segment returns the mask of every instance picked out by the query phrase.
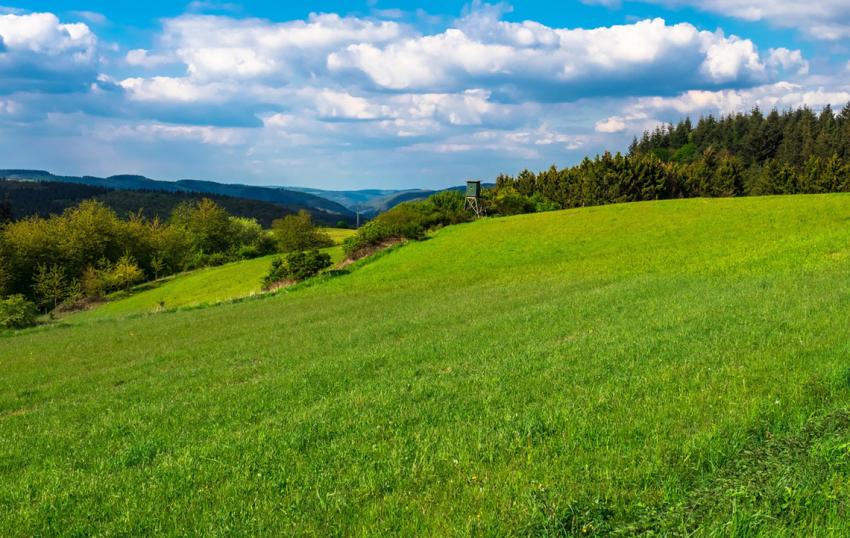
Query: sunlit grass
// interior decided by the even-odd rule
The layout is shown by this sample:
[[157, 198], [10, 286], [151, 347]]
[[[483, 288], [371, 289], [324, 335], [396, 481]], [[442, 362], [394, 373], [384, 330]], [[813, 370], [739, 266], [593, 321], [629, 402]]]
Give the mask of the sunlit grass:
[[722, 535], [841, 534], [849, 531], [845, 512], [850, 495], [850, 362], [850, 196], [824, 196], [676, 201], [621, 205], [480, 221], [441, 230], [430, 240], [405, 246], [346, 275], [263, 300], [127, 319], [105, 317], [96, 322], [23, 333], [0, 341], [0, 535], [67, 534], [260, 534], [264, 535], [629, 534], [649, 529]]
[[[268, 273], [272, 260], [281, 256], [277, 254], [270, 256], [230, 263], [221, 266], [202, 269], [177, 275], [155, 282], [140, 285], [128, 295], [118, 294], [105, 304], [99, 305], [90, 310], [70, 315], [65, 318], [66, 322], [76, 322], [107, 318], [129, 314], [148, 313], [207, 304], [214, 304], [255, 295], [263, 293], [261, 282], [263, 277]], [[343, 251], [339, 244], [344, 238], [356, 232], [352, 230], [324, 228], [338, 245], [321, 250], [330, 254], [333, 262], [338, 264], [344, 257]]]
[[356, 230], [352, 229], [330, 228], [321, 228], [321, 231], [326, 232], [337, 245], [341, 244], [343, 240], [355, 234]]

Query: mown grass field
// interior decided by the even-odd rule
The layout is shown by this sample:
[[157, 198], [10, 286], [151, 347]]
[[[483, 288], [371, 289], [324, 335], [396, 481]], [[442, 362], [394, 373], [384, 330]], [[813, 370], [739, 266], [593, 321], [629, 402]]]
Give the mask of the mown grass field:
[[[268, 273], [271, 261], [282, 255], [276, 254], [259, 258], [237, 262], [176, 275], [159, 281], [140, 285], [126, 297], [122, 296], [89, 310], [73, 314], [65, 318], [69, 322], [77, 322], [104, 319], [131, 314], [140, 314], [201, 305], [209, 305], [246, 297], [262, 293], [261, 279]], [[347, 237], [354, 234], [354, 230], [323, 228], [338, 245]], [[344, 254], [340, 245], [322, 250], [330, 254], [334, 263], [342, 261]]]
[[348, 274], [277, 296], [195, 310], [36, 329], [0, 339], [0, 535], [88, 534], [317, 535], [630, 535], [638, 533], [717, 535], [847, 535], [850, 521], [850, 196], [827, 195], [640, 203], [487, 220], [443, 229], [430, 240], [409, 244]]
[[355, 234], [356, 230], [351, 229], [335, 228], [321, 228], [321, 231], [327, 233], [336, 244], [339, 245], [347, 238]]

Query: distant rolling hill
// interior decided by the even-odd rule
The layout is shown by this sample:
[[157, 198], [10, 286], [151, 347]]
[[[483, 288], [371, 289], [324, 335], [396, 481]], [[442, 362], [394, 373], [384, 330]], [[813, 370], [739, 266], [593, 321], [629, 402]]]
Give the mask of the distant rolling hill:
[[445, 189], [432, 190], [420, 189], [396, 190], [367, 189], [363, 190], [335, 191], [301, 187], [289, 187], [289, 189], [307, 193], [337, 202], [343, 205], [367, 218], [371, 218], [404, 202], [421, 200], [443, 190], [463, 190], [465, 186], [458, 186]]
[[105, 178], [90, 176], [62, 176], [39, 170], [0, 169], [0, 177], [10, 180], [80, 184], [107, 189], [126, 191], [148, 191], [216, 195], [270, 203], [284, 208], [289, 212], [306, 209], [321, 223], [334, 224], [341, 220], [349, 224], [355, 222], [356, 216], [354, 212], [340, 203], [306, 192], [279, 187], [268, 187], [218, 183], [209, 181], [187, 179], [176, 181], [160, 181], [137, 175], [118, 175]]
[[9, 201], [13, 218], [18, 219], [34, 215], [45, 217], [54, 214], [58, 214], [86, 199], [98, 199], [123, 217], [132, 212], [141, 211], [148, 218], [159, 217], [165, 220], [179, 203], [208, 196], [233, 215], [255, 219], [267, 228], [273, 220], [302, 209], [308, 210], [319, 223], [333, 226], [340, 220], [351, 220], [296, 204], [284, 204], [206, 193], [114, 189], [91, 185], [37, 180], [0, 180], [0, 201]]
[[304, 187], [289, 187], [290, 189], [320, 197], [336, 202], [354, 211], [359, 212], [365, 217], [370, 218], [405, 201], [417, 200], [425, 198], [438, 191], [418, 189], [401, 190], [381, 189], [345, 190], [326, 190]]

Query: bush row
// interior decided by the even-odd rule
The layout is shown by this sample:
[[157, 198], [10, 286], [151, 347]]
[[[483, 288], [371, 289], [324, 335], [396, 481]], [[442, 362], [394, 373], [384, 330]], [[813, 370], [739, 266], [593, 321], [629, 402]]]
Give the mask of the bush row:
[[99, 296], [120, 289], [126, 289], [142, 280], [159, 278], [175, 272], [268, 254], [276, 250], [275, 239], [255, 221], [231, 216], [211, 200], [204, 199], [199, 201], [189, 201], [177, 207], [169, 220], [147, 219], [136, 213], [123, 220], [101, 202], [87, 201], [49, 218], [32, 217], [3, 225], [0, 229], [0, 296], [20, 295], [34, 302], [43, 310], [49, 310], [64, 302]]
[[263, 288], [267, 290], [280, 283], [289, 281], [294, 282], [299, 282], [316, 275], [323, 270], [331, 266], [331, 257], [326, 253], [321, 252], [316, 249], [312, 249], [308, 251], [297, 251], [289, 253], [283, 259], [279, 258], [273, 260], [269, 272], [262, 281]]

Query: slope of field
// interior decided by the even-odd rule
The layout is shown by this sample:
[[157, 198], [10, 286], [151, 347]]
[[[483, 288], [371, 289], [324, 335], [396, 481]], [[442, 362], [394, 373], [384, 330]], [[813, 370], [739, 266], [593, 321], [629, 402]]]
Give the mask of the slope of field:
[[150, 313], [162, 309], [171, 309], [204, 304], [212, 304], [261, 293], [261, 280], [268, 271], [271, 261], [277, 255], [273, 255], [184, 273], [156, 282], [140, 285], [128, 296], [111, 301], [86, 311], [72, 314], [64, 320], [76, 322], [142, 313]]
[[[277, 254], [269, 256], [222, 265], [181, 274], [156, 282], [143, 284], [135, 289], [131, 295], [98, 306], [93, 309], [73, 314], [67, 317], [65, 321], [79, 322], [136, 314], [207, 304], [213, 304], [254, 295], [261, 293], [261, 280], [268, 273], [272, 260], [281, 256]], [[354, 230], [328, 228], [323, 230], [338, 244], [347, 237], [354, 234]], [[344, 256], [341, 246], [324, 249], [330, 255], [334, 263], [341, 262]]]
[[622, 205], [495, 219], [446, 228], [427, 241], [411, 244], [339, 278], [268, 299], [144, 317], [28, 331], [0, 340], [0, 535], [88, 534], [381, 535], [631, 535], [651, 528], [667, 534], [756, 535], [847, 534], [850, 487], [850, 196], [823, 196], [671, 201]]

